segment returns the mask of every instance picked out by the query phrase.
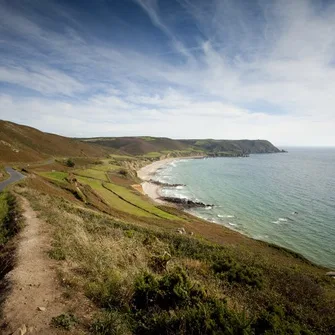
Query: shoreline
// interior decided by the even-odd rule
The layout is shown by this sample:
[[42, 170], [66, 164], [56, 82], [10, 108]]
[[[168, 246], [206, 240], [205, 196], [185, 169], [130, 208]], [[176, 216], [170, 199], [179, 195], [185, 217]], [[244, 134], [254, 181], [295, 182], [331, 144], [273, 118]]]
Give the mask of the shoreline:
[[293, 252], [312, 264], [319, 267], [330, 270], [334, 268], [333, 267], [311, 259], [300, 252], [277, 243], [272, 241], [268, 241], [260, 239], [253, 237], [248, 234], [222, 224], [218, 222], [207, 220], [203, 218], [198, 216], [185, 208], [181, 208], [173, 203], [161, 200], [160, 197], [162, 196], [160, 192], [164, 186], [150, 182], [150, 179], [155, 176], [156, 172], [161, 168], [172, 162], [180, 160], [189, 159], [198, 159], [203, 157], [195, 156], [191, 157], [180, 157], [168, 158], [153, 162], [143, 167], [137, 171], [137, 175], [142, 181], [141, 185], [144, 194], [148, 196], [151, 200], [157, 204], [180, 209], [184, 211], [190, 215], [202, 220], [215, 224], [221, 225], [226, 229], [233, 231], [237, 233], [253, 240], [272, 245], [281, 249], [288, 252]]
[[150, 179], [156, 174], [157, 170], [170, 163], [176, 161], [183, 159], [193, 159], [197, 157], [175, 157], [173, 158], [168, 158], [153, 162], [143, 167], [137, 171], [137, 175], [142, 181], [141, 185], [144, 193], [146, 195], [152, 200], [158, 204], [167, 206], [174, 207], [172, 204], [167, 202], [160, 199], [161, 195], [160, 192], [163, 186], [155, 184], [150, 182]]

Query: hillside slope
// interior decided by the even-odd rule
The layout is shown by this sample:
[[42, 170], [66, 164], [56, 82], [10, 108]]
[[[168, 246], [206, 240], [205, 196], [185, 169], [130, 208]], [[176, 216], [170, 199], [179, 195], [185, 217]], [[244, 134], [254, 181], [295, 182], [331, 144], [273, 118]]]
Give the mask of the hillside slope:
[[217, 140], [207, 139], [205, 140], [182, 140], [181, 142], [194, 147], [207, 151], [215, 153], [216, 152], [238, 152], [246, 154], [263, 153], [273, 153], [280, 152], [280, 150], [267, 140]]
[[275, 153], [281, 151], [268, 141], [264, 140], [214, 140], [210, 139], [198, 140], [175, 140], [167, 138], [145, 137], [120, 137], [118, 138], [96, 138], [82, 139], [82, 141], [93, 143], [103, 146], [120, 150], [129, 154], [136, 155], [143, 155], [154, 152], [175, 151], [173, 150], [195, 152], [202, 152], [206, 154], [233, 153], [240, 154], [267, 153]]
[[104, 156], [112, 151], [112, 150], [88, 143], [84, 143], [80, 141], [73, 139], [40, 131], [31, 127], [20, 125], [10, 122], [0, 120], [0, 162], [31, 162], [43, 160], [53, 156], [92, 157], [99, 157]]
[[159, 152], [169, 150], [186, 150], [190, 147], [188, 143], [183, 143], [180, 141], [167, 138], [143, 137], [120, 137], [114, 138], [96, 138], [82, 139], [83, 141], [97, 144], [103, 146], [116, 149], [121, 150], [126, 153], [133, 155], [141, 155], [146, 154], [152, 152]]

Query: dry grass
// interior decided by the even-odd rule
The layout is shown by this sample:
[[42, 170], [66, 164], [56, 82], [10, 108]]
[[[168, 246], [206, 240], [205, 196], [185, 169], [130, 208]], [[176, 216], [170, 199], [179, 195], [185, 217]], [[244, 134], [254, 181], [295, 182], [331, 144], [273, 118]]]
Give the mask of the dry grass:
[[[310, 264], [296, 255], [244, 237], [240, 238], [241, 246], [235, 243], [227, 244], [223, 247], [200, 238], [182, 236], [167, 232], [175, 222], [167, 220], [159, 222], [165, 230], [151, 224], [142, 224], [153, 219], [138, 217], [137, 223], [131, 215], [122, 219], [85, 208], [83, 203], [67, 200], [54, 192], [52, 196], [41, 192], [42, 187], [37, 191], [37, 178], [25, 181], [26, 185], [35, 186], [35, 190], [27, 187], [21, 190], [44, 219], [51, 224], [54, 232], [54, 241], [49, 255], [59, 261], [59, 275], [65, 291], [64, 296], [71, 300], [89, 299], [95, 305], [89, 319], [96, 334], [109, 334], [112, 328], [122, 324], [120, 334], [130, 334], [130, 328], [135, 327], [134, 334], [141, 334], [141, 317], [145, 317], [145, 323], [150, 324], [159, 317], [163, 328], [151, 328], [160, 333], [164, 327], [172, 322], [171, 315], [188, 318], [197, 313], [197, 308], [206, 309], [211, 313], [209, 300], [219, 304], [225, 301], [222, 312], [227, 313], [241, 326], [247, 320], [256, 320], [269, 317], [270, 323], [276, 317], [286, 333], [305, 325], [310, 329], [316, 328], [320, 334], [325, 334], [329, 331], [334, 309], [332, 305], [335, 289], [334, 284], [324, 276], [324, 269]], [[154, 290], [156, 286], [166, 282], [169, 286], [175, 279], [185, 286], [179, 293], [198, 286], [205, 292], [205, 296], [196, 309], [191, 311], [183, 306], [174, 310], [168, 315], [157, 305], [155, 310], [162, 314], [153, 315], [151, 309], [143, 309], [138, 315], [134, 302], [138, 289], [139, 278], [143, 289]], [[188, 223], [193, 230], [206, 235], [206, 227], [212, 227], [210, 234], [214, 234], [214, 226], [194, 219], [194, 222], [185, 222], [185, 228]], [[264, 314], [271, 306], [288, 311], [278, 316]], [[148, 274], [154, 284], [146, 287], [143, 283], [144, 273]], [[94, 311], [106, 310], [97, 320], [94, 316]], [[183, 275], [175, 271], [182, 267], [186, 277], [184, 282]], [[126, 322], [129, 317], [132, 321], [131, 326]], [[215, 239], [219, 239], [220, 235], [216, 234]]]
[[0, 165], [0, 182], [7, 179], [9, 177], [4, 167], [5, 166]]

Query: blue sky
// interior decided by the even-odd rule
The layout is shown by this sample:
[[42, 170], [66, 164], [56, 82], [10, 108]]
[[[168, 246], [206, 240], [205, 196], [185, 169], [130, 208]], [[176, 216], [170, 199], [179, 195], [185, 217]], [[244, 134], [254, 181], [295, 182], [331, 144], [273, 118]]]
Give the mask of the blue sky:
[[335, 146], [335, 1], [241, 0], [59, 0], [0, 0], [0, 118], [32, 126], [47, 131], [69, 136], [113, 136], [146, 135], [180, 138], [195, 138], [268, 139], [278, 145]]

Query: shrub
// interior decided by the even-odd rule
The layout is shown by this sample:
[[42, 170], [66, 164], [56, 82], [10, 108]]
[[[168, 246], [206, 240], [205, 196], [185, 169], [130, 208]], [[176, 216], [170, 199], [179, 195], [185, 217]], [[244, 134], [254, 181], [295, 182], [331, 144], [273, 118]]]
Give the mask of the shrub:
[[66, 256], [64, 250], [59, 247], [55, 247], [47, 252], [50, 258], [60, 261], [61, 260], [65, 260], [66, 258]]
[[72, 314], [62, 314], [60, 315], [52, 318], [51, 323], [54, 327], [59, 328], [61, 328], [67, 330], [71, 330], [71, 329], [78, 321], [76, 317]]
[[115, 311], [106, 311], [99, 315], [93, 323], [91, 327], [91, 333], [99, 335], [130, 335], [131, 333], [129, 330], [128, 320], [124, 316], [119, 313]]
[[74, 167], [75, 165], [76, 164], [72, 161], [74, 160], [71, 160], [70, 158], [65, 161], [66, 166], [70, 167]]
[[212, 266], [213, 271], [218, 274], [220, 278], [225, 279], [231, 283], [236, 283], [245, 284], [254, 287], [261, 288], [262, 284], [262, 276], [261, 271], [253, 267], [246, 265], [242, 265], [234, 261], [229, 257], [225, 257], [227, 258], [222, 258], [214, 262]]
[[131, 298], [132, 291], [126, 279], [122, 278], [120, 274], [116, 273], [112, 273], [106, 278], [102, 278], [98, 281], [94, 281], [89, 283], [86, 289], [86, 295], [94, 301], [98, 305], [103, 308], [110, 309], [118, 308], [128, 310], [129, 301]]
[[167, 266], [170, 260], [171, 260], [171, 256], [169, 253], [165, 252], [161, 255], [156, 255], [152, 256], [150, 260], [148, 266], [156, 272], [160, 272], [165, 271], [167, 270]]
[[125, 169], [120, 169], [118, 173], [122, 176], [125, 177], [128, 175], [128, 171]]
[[18, 233], [21, 227], [20, 223], [18, 210], [15, 197], [10, 193], [6, 192], [2, 192], [0, 195], [0, 246], [5, 245], [9, 240], [12, 237]]
[[285, 312], [283, 307], [279, 305], [270, 305], [266, 310], [262, 311], [259, 316], [253, 324], [252, 327], [255, 333], [261, 335], [273, 334], [284, 335], [290, 334], [295, 335], [309, 335], [313, 334], [313, 333], [305, 329], [298, 324], [294, 322], [290, 322]]
[[190, 305], [199, 301], [205, 297], [205, 293], [203, 289], [199, 287], [196, 283], [191, 283], [185, 272], [178, 267], [174, 272], [166, 274], [161, 278], [157, 278], [153, 275], [149, 273], [145, 273], [136, 280], [135, 285], [135, 292], [133, 298], [133, 306], [134, 310], [147, 309], [151, 306], [155, 305], [161, 309], [169, 310], [171, 308]]

